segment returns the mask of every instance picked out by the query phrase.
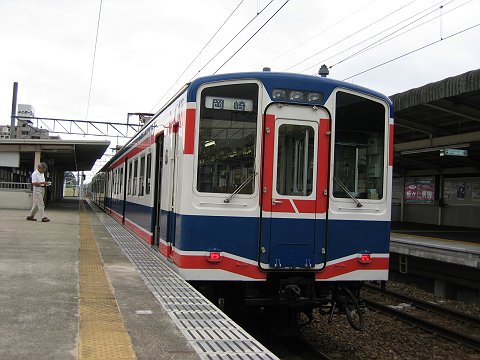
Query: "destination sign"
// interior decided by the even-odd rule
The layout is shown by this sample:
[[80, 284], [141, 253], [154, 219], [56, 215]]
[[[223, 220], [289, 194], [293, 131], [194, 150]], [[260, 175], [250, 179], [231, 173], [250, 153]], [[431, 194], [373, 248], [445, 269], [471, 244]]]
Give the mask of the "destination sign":
[[221, 110], [244, 111], [253, 111], [253, 100], [233, 98], [217, 97], [207, 96], [205, 99], [205, 107], [210, 109]]

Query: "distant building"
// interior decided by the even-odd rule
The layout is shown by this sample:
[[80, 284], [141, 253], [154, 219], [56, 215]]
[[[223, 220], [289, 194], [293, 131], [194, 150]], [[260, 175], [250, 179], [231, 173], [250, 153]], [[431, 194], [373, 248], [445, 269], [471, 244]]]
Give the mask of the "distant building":
[[[28, 104], [18, 104], [17, 119], [17, 124], [15, 129], [16, 139], [60, 139], [60, 137], [56, 135], [51, 137], [47, 129], [38, 128], [34, 126], [32, 120], [35, 116], [33, 106]], [[10, 139], [10, 125], [0, 125], [0, 139]]]
[[0, 139], [6, 139], [10, 138], [10, 126], [6, 125], [0, 125]]

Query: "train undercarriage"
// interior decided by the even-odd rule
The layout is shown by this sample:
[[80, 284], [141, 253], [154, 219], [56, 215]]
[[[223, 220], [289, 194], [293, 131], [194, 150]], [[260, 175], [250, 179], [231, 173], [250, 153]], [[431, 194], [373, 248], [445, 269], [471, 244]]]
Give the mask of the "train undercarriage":
[[[273, 273], [269, 276], [266, 282], [204, 282], [192, 284], [211, 301], [227, 313], [236, 313], [244, 311], [259, 311], [269, 315], [272, 320], [273, 329], [277, 334], [286, 335], [295, 333], [298, 327], [313, 320], [314, 309], [326, 317], [326, 321], [330, 324], [334, 321], [336, 315], [345, 315], [352, 328], [359, 331], [363, 331], [365, 327], [364, 312], [364, 306], [360, 298], [360, 289], [363, 282], [316, 282], [312, 275], [286, 274]], [[302, 313], [308, 317], [308, 322], [299, 325], [298, 318]]]

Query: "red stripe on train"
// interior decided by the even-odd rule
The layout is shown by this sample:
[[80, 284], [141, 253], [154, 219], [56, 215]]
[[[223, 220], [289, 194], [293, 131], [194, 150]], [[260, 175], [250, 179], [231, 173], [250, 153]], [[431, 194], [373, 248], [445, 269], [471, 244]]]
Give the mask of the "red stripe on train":
[[[253, 279], [266, 279], [268, 272], [261, 271], [258, 266], [224, 256], [220, 262], [212, 263], [207, 260], [207, 255], [182, 255], [173, 249], [172, 256], [174, 264], [181, 269], [202, 269], [221, 270], [244, 276]], [[355, 258], [328, 266], [323, 270], [317, 271], [315, 275], [316, 280], [325, 280], [350, 273], [359, 270], [389, 270], [389, 258], [372, 258], [371, 263], [365, 264], [360, 263], [357, 258]], [[276, 272], [273, 269], [272, 273]]]
[[195, 132], [195, 109], [186, 109], [186, 116], [184, 128], [184, 143], [183, 154], [194, 154]]
[[355, 258], [344, 261], [327, 266], [323, 271], [319, 272], [315, 275], [316, 280], [323, 280], [333, 278], [337, 276], [343, 275], [359, 270], [389, 270], [389, 258], [378, 258], [372, 257], [371, 262], [367, 264], [363, 264], [359, 262], [357, 258]]

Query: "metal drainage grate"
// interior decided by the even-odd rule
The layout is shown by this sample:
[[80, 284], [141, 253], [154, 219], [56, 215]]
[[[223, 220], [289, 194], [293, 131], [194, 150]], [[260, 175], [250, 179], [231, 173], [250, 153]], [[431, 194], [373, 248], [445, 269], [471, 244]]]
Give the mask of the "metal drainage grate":
[[147, 247], [114, 220], [103, 213], [96, 211], [97, 216], [126, 255], [134, 265], [147, 286], [164, 308], [185, 337], [202, 359], [219, 360], [227, 359], [232, 360], [241, 360], [245, 359], [254, 360], [273, 360], [278, 358], [222, 312], [171, 269]]

